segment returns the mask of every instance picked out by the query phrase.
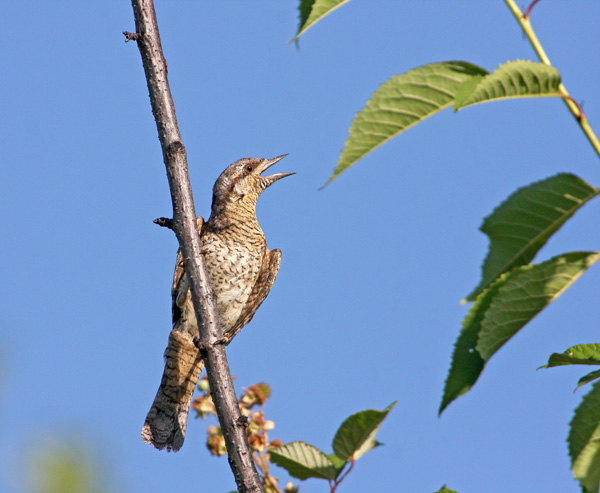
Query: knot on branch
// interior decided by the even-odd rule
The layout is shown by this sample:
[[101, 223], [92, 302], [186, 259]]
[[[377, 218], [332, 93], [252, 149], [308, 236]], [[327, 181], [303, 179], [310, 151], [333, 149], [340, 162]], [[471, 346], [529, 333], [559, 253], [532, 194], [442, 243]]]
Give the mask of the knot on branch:
[[237, 420], [237, 425], [242, 427], [247, 428], [249, 424], [249, 419], [247, 416], [241, 415]]
[[204, 343], [200, 338], [196, 337], [194, 337], [193, 342], [195, 346], [199, 351], [203, 359], [206, 355], [208, 348], [207, 344]]
[[123, 34], [125, 37], [125, 42], [128, 42], [134, 40], [134, 41], [138, 41], [141, 39], [142, 35], [141, 33], [133, 33], [126, 31], [124, 31]]
[[167, 154], [170, 155], [181, 154], [185, 154], [185, 148], [182, 142], [180, 141], [175, 141], [171, 143], [170, 143], [167, 149]]
[[154, 219], [153, 223], [154, 223], [162, 227], [165, 227], [172, 230], [173, 228], [173, 219], [169, 218], [161, 217]]

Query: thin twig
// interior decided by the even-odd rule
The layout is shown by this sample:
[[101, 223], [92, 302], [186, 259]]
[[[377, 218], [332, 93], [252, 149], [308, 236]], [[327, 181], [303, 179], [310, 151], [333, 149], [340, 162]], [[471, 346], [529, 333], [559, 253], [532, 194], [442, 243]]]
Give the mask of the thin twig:
[[564, 97], [570, 99], [573, 104], [577, 106], [578, 110], [578, 115], [574, 116], [580, 121], [585, 118], [585, 116], [583, 110], [582, 105], [577, 102], [572, 96], [569, 95]]
[[161, 217], [156, 219], [152, 222], [162, 227], [165, 227], [169, 229], [173, 229], [173, 220], [169, 218]]
[[136, 41], [140, 39], [141, 37], [142, 36], [138, 33], [131, 33], [127, 31], [123, 31], [123, 33], [125, 36], [125, 42], [128, 42], [134, 40]]
[[523, 17], [527, 19], [529, 17], [532, 10], [535, 5], [539, 0], [533, 0], [532, 2], [527, 9]]
[[353, 468], [355, 463], [355, 460], [352, 456], [350, 459], [350, 467], [337, 479], [333, 485], [330, 484], [331, 489], [331, 493], [335, 493], [337, 488], [343, 481], [347, 475], [351, 472]]
[[247, 438], [245, 425], [238, 421], [241, 415], [226, 357], [224, 345], [215, 343], [222, 338], [215, 298], [209, 283], [201, 250], [200, 238], [196, 226], [196, 217], [188, 171], [186, 151], [181, 139], [167, 77], [166, 64], [162, 50], [153, 0], [132, 0], [137, 34], [127, 38], [136, 39], [141, 54], [153, 112], [156, 122], [166, 168], [173, 205], [173, 219], [168, 223], [176, 235], [180, 245], [190, 286], [196, 317], [199, 322], [199, 341], [206, 349], [204, 360], [206, 367], [212, 396], [226, 444], [230, 464], [240, 493], [262, 492], [259, 476], [255, 468]]
[[[562, 98], [569, 110], [580, 126], [585, 135], [600, 158], [600, 142], [588, 122], [580, 107], [570, 95], [564, 85], [560, 83], [558, 90]], [[524, 15], [514, 0], [505, 0], [505, 2], [513, 14], [520, 25], [542, 63], [552, 66], [548, 57], [532, 27], [529, 16]], [[528, 9], [528, 14], [536, 2], [535, 0]]]

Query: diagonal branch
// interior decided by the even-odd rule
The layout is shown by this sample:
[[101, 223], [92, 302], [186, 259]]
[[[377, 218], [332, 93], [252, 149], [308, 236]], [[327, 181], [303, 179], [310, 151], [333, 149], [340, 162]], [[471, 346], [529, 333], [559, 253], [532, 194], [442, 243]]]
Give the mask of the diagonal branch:
[[168, 224], [177, 236], [185, 262], [185, 270], [189, 277], [192, 298], [199, 326], [200, 344], [205, 352], [204, 359], [214, 402], [226, 443], [230, 464], [240, 493], [262, 491], [246, 436], [246, 425], [241, 416], [226, 357], [224, 345], [218, 343], [222, 336], [218, 320], [215, 298], [209, 283], [201, 250], [201, 243], [196, 227], [196, 216], [188, 171], [186, 151], [181, 139], [167, 77], [167, 68], [162, 49], [153, 0], [132, 0], [137, 33], [124, 33], [127, 40], [136, 40], [140, 51], [149, 91], [153, 114], [155, 118], [167, 173], [173, 206], [173, 220]]
[[[530, 17], [531, 10], [538, 0], [533, 1], [524, 15], [514, 0], [505, 0], [505, 2], [515, 17], [531, 44], [534, 50], [540, 59], [541, 62], [547, 65], [551, 65], [550, 61], [531, 24]], [[600, 142], [598, 138], [595, 134], [583, 112], [581, 107], [569, 94], [565, 86], [561, 83], [559, 86], [559, 91], [567, 107], [577, 121], [580, 127], [597, 154], [600, 156]]]

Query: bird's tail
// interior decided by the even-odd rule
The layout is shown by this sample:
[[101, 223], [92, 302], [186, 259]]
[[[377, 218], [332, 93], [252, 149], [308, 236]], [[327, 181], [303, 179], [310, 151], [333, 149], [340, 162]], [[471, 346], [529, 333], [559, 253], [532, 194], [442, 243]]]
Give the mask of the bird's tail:
[[165, 367], [160, 386], [152, 406], [146, 418], [141, 434], [143, 440], [159, 449], [167, 448], [167, 451], [179, 451], [184, 441], [189, 409], [194, 389], [197, 383], [204, 364], [190, 334], [184, 331], [172, 330], [169, 338], [169, 342], [165, 352]]

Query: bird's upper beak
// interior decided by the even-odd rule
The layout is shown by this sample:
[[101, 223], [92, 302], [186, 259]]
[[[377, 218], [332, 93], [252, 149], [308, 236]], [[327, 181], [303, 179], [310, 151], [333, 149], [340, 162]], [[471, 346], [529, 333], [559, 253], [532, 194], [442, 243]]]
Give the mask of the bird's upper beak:
[[[285, 177], [295, 174], [296, 173], [278, 173], [266, 176], [261, 176], [261, 185], [263, 185], [263, 188], [266, 188], [275, 182]], [[267, 159], [262, 162], [259, 167], [259, 174], [261, 174], [265, 171], [270, 167], [288, 155], [286, 154], [271, 159]]]

